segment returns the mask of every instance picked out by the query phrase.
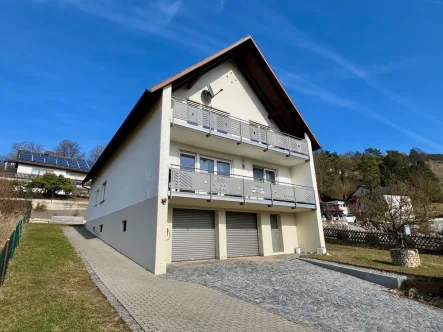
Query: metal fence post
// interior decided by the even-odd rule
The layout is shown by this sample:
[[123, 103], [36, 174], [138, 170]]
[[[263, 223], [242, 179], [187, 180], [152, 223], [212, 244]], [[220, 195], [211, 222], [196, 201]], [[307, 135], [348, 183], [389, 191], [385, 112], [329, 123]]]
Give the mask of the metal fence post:
[[9, 244], [10, 240], [8, 239], [7, 239], [5, 247], [4, 256], [3, 266], [0, 279], [0, 286], [3, 285], [5, 275], [6, 271], [7, 264], [8, 262], [8, 258]]

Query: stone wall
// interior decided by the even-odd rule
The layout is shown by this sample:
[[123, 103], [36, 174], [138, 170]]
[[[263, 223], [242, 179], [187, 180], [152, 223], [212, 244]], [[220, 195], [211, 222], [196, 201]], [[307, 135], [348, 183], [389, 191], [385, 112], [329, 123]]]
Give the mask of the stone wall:
[[421, 264], [419, 254], [417, 250], [413, 249], [403, 249], [400, 248], [396, 249], [390, 249], [391, 256], [392, 260], [392, 263], [395, 265], [416, 268], [414, 267], [419, 267]]

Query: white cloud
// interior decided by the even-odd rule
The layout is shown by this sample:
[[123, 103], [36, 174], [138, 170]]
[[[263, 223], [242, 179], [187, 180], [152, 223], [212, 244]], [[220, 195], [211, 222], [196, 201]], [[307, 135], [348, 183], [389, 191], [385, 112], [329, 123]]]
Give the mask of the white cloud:
[[61, 8], [65, 10], [74, 8], [90, 15], [96, 16], [116, 24], [140, 31], [149, 35], [156, 35], [183, 45], [190, 49], [196, 49], [203, 53], [210, 54], [221, 48], [220, 41], [213, 38], [201, 31], [200, 27], [193, 28], [188, 24], [180, 24], [177, 20], [181, 15], [184, 10], [183, 0], [161, 0], [141, 1], [137, 3], [121, 0], [33, 0], [42, 3], [55, 3], [59, 4]]
[[[270, 26], [273, 26], [273, 31], [280, 32], [274, 36], [279, 38], [289, 45], [308, 50], [335, 63], [345, 70], [349, 73], [362, 80], [368, 86], [377, 91], [392, 101], [402, 106], [407, 110], [417, 114], [433, 122], [443, 124], [443, 121], [431, 115], [416, 107], [408, 100], [402, 96], [384, 87], [383, 84], [374, 77], [371, 72], [347, 59], [335, 51], [322, 45], [307, 34], [288, 21], [282, 16], [268, 8], [262, 8], [266, 13], [266, 17]], [[393, 63], [389, 66], [393, 67], [400, 64]]]
[[285, 86], [293, 90], [303, 94], [313, 96], [320, 99], [324, 102], [333, 105], [348, 109], [373, 118], [381, 122], [411, 138], [421, 142], [435, 149], [441, 150], [443, 149], [443, 145], [439, 144], [405, 128], [374, 111], [351, 100], [342, 97], [307, 80], [299, 76], [280, 70], [279, 73]]

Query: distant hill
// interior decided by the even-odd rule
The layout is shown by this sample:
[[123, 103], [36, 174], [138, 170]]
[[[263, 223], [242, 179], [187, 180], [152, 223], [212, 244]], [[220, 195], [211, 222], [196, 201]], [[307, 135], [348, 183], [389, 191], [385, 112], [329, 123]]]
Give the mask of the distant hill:
[[429, 163], [431, 168], [435, 174], [443, 184], [443, 161], [430, 160]]

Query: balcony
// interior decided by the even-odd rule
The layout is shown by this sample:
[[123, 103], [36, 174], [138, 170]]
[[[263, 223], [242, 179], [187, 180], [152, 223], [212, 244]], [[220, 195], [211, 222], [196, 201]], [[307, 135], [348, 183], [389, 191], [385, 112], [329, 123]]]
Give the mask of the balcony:
[[193, 169], [185, 169], [179, 166], [171, 166], [170, 172], [169, 193], [169, 197], [182, 197], [204, 199], [208, 201], [224, 201], [237, 202], [241, 204], [247, 204], [251, 203], [294, 208], [301, 207], [315, 209], [315, 197], [313, 188], [284, 183], [273, 183], [260, 181], [247, 177], [231, 175], [221, 175], [207, 172], [203, 170]]
[[172, 101], [171, 138], [183, 143], [212, 149], [216, 146], [218, 151], [229, 153], [235, 152], [236, 154], [255, 159], [267, 161], [286, 166], [293, 166], [309, 159], [309, 151], [308, 142], [304, 139], [297, 138], [284, 133], [273, 130], [268, 127], [263, 126], [230, 116], [222, 112], [204, 105], [173, 97]]

